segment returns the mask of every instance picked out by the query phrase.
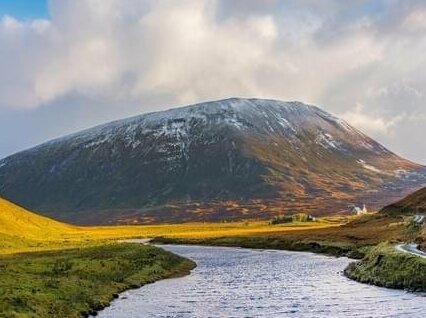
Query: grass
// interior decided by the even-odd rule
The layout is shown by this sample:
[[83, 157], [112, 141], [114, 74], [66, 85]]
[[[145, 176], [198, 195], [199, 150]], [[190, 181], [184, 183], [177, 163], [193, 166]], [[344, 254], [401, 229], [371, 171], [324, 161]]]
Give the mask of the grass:
[[58, 222], [38, 215], [28, 211], [14, 204], [0, 198], [0, 254], [5, 254], [34, 251], [38, 251], [104, 244], [106, 241], [130, 238], [161, 237], [176, 238], [206, 238], [263, 235], [274, 233], [290, 233], [294, 231], [330, 228], [338, 226], [348, 222], [349, 218], [341, 217], [320, 218], [317, 222], [296, 222], [273, 226], [264, 221], [254, 221], [223, 223], [198, 223], [126, 226], [108, 226], [90, 227], [74, 226]]
[[416, 212], [420, 213], [424, 213], [426, 210], [426, 187], [411, 194], [399, 201], [391, 204], [383, 208], [381, 212], [391, 215], [412, 214], [416, 213]]
[[145, 236], [154, 230], [131, 227], [95, 227], [89, 228], [72, 226], [37, 215], [0, 198], [0, 255], [0, 294], [0, 317], [81, 317], [106, 306], [116, 294], [124, 290], [178, 274], [186, 273], [196, 265], [190, 261], [158, 248], [136, 244], [115, 244], [110, 241], [113, 239]]
[[196, 265], [192, 262], [153, 246], [144, 246], [137, 244], [114, 244], [108, 245], [58, 251], [52, 251], [4, 256], [0, 259], [0, 317], [81, 317], [107, 306], [118, 293], [129, 288], [133, 288], [165, 278], [186, 273]]
[[[194, 265], [165, 252], [145, 253], [147, 248], [130, 244], [110, 245], [113, 240], [131, 238], [155, 237], [158, 242], [232, 246], [307, 251], [357, 258], [365, 258], [359, 263], [350, 266], [346, 272], [348, 276], [361, 281], [389, 287], [405, 287], [423, 290], [425, 277], [411, 278], [414, 271], [419, 268], [424, 272], [424, 264], [413, 257], [386, 250], [385, 246], [373, 247], [382, 242], [413, 241], [426, 242], [425, 228], [412, 228], [409, 216], [392, 216], [381, 214], [372, 214], [359, 217], [323, 217], [314, 222], [294, 222], [270, 226], [269, 222], [253, 221], [222, 223], [198, 223], [151, 225], [85, 227], [68, 225], [48, 219], [27, 211], [9, 202], [0, 199], [0, 255], [1, 273], [0, 278], [0, 318], [4, 311], [7, 317], [48, 317], [53, 311], [64, 317], [70, 317], [105, 306], [110, 301], [113, 294], [127, 288], [172, 275], [184, 265], [186, 270]], [[45, 252], [9, 255], [25, 251], [41, 251]], [[140, 267], [133, 267], [134, 260], [138, 260]], [[47, 252], [47, 250], [68, 249], [69, 250]], [[404, 264], [404, 269], [398, 269], [398, 263]], [[157, 259], [160, 263], [152, 263]]]
[[287, 232], [273, 232], [254, 235], [202, 238], [157, 238], [156, 241], [162, 243], [171, 243], [213, 245], [266, 249], [278, 249], [315, 252], [361, 259], [361, 261], [350, 265], [345, 271], [347, 276], [359, 281], [386, 287], [399, 288], [422, 291], [426, 291], [426, 260], [416, 256], [395, 251], [392, 244], [401, 241], [412, 241], [425, 242], [425, 227], [412, 228], [411, 217], [403, 216], [390, 216], [379, 214], [370, 214], [355, 219], [341, 226], [305, 230], [301, 229]]
[[364, 256], [367, 249], [384, 241], [404, 241], [407, 237], [407, 221], [402, 218], [393, 218], [378, 214], [370, 214], [348, 220], [343, 224], [339, 222], [337, 226], [332, 226], [306, 229], [302, 228], [294, 228], [290, 231], [282, 231], [279, 229], [265, 233], [258, 233], [247, 235], [196, 238], [198, 237], [164, 237], [155, 239], [157, 242], [168, 243], [177, 243], [234, 246], [256, 248], [279, 249], [319, 252], [340, 256], [344, 255], [356, 258], [360, 258]]
[[6, 254], [31, 251], [39, 251], [97, 245], [101, 245], [113, 240], [131, 238], [156, 238], [160, 241], [216, 245], [249, 246], [261, 248], [274, 248], [321, 251], [342, 255], [350, 255], [360, 257], [363, 250], [366, 246], [373, 246], [385, 241], [391, 242], [404, 241], [416, 241], [426, 248], [426, 227], [414, 228], [406, 225], [410, 223], [410, 216], [391, 216], [378, 213], [361, 216], [341, 217], [337, 216], [319, 218], [314, 222], [294, 222], [276, 225], [272, 225], [264, 221], [253, 221], [222, 223], [196, 223], [149, 225], [87, 227], [67, 225], [35, 214], [7, 201], [0, 199], [0, 254]]
[[347, 256], [355, 258], [359, 258], [363, 257], [362, 248], [358, 250], [352, 245], [339, 242], [327, 241], [321, 241], [313, 239], [300, 240], [296, 240], [291, 237], [281, 236], [280, 237], [274, 236], [262, 235], [260, 236], [244, 236], [211, 238], [194, 239], [182, 238], [167, 238], [163, 237], [154, 239], [154, 243], [167, 244], [188, 244], [214, 246], [240, 247], [244, 248], [265, 249], [304, 251], [327, 254], [337, 256]]
[[398, 288], [426, 292], [426, 259], [409, 254], [395, 251], [392, 245], [386, 243], [382, 243], [371, 249], [361, 261], [350, 264], [345, 270], [345, 274], [349, 277], [360, 282], [372, 284], [385, 287]]
[[351, 253], [355, 255], [365, 246], [373, 246], [385, 241], [395, 241], [416, 240], [420, 242], [425, 242], [426, 235], [425, 231], [421, 229], [414, 233], [407, 231], [408, 216], [392, 217], [380, 214], [372, 214], [359, 217], [328, 217], [318, 218], [316, 222], [295, 222], [276, 225], [272, 225], [264, 221], [254, 221], [223, 223], [198, 223], [120, 226], [80, 227], [68, 225], [48, 219], [27, 211], [9, 202], [0, 199], [0, 254], [7, 254], [28, 251], [37, 251], [95, 245], [101, 245], [108, 241], [130, 238], [161, 238], [169, 241], [205, 244], [225, 244], [237, 246], [250, 244], [257, 247], [274, 248], [271, 246], [280, 246], [284, 249], [307, 249], [311, 248], [322, 251], [326, 245], [331, 252], [342, 254]]

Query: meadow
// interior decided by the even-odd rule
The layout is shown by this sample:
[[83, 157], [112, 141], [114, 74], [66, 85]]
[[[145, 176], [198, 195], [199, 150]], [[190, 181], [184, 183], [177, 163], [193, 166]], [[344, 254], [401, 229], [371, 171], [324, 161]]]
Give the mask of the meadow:
[[[268, 221], [248, 221], [224, 223], [199, 223], [87, 227], [64, 224], [28, 211], [0, 198], [0, 317], [48, 317], [52, 316], [77, 317], [93, 312], [107, 305], [121, 291], [175, 275], [188, 273], [196, 264], [155, 247], [119, 242], [127, 239], [144, 238], [153, 238], [155, 242], [244, 247], [249, 248], [307, 251], [363, 259], [359, 264], [348, 267], [346, 274], [354, 279], [384, 286], [423, 289], [423, 278], [419, 281], [410, 277], [419, 264], [417, 258], [392, 252], [392, 242], [411, 241], [425, 242], [424, 227], [412, 226], [411, 216], [393, 216], [377, 213], [360, 216], [335, 216], [318, 218], [314, 221], [302, 222], [296, 218], [291, 222], [273, 225]], [[412, 270], [399, 272], [397, 264], [401, 261]], [[387, 241], [386, 249], [382, 246], [378, 249], [374, 246]], [[378, 259], [383, 260], [383, 267], [377, 264]]]
[[135, 238], [156, 238], [160, 237], [167, 238], [198, 239], [226, 237], [265, 235], [276, 233], [284, 234], [302, 230], [306, 231], [336, 227], [346, 223], [354, 218], [348, 217], [328, 217], [320, 218], [313, 222], [296, 222], [277, 225], [270, 225], [268, 221], [252, 221], [221, 223], [195, 223], [148, 225], [111, 226], [87, 227], [69, 225], [49, 219], [28, 211], [6, 200], [0, 199], [0, 254], [4, 254], [78, 247], [92, 245], [99, 245], [119, 240]]
[[0, 198], [0, 309], [0, 317], [76, 317], [87, 316], [108, 305], [119, 292], [161, 279], [186, 274], [195, 266], [193, 262], [155, 247], [116, 241], [134, 238], [160, 238], [201, 239], [227, 237], [248, 237], [273, 233], [289, 233], [293, 231], [329, 228], [338, 226], [348, 221], [346, 218], [324, 218], [314, 222], [297, 222], [271, 226], [267, 221], [259, 221], [224, 223], [201, 223], [156, 225], [83, 227], [66, 224], [38, 215]]
[[305, 229], [294, 227], [290, 225], [291, 230], [287, 231], [278, 228], [274, 231], [259, 233], [254, 233], [250, 235], [242, 235], [211, 237], [160, 237], [155, 239], [154, 242], [169, 244], [191, 244], [221, 246], [228, 246], [263, 249], [276, 249], [317, 252], [338, 256], [347, 256], [353, 258], [363, 258], [367, 253], [369, 249], [383, 242], [395, 243], [404, 241], [409, 242], [415, 241], [420, 242], [425, 241], [424, 231], [421, 229], [413, 229], [410, 224], [411, 217], [404, 216], [392, 217], [377, 213], [349, 218], [344, 222], [337, 226], [331, 226]]
[[0, 257], [0, 317], [14, 318], [35, 317], [80, 317], [95, 313], [109, 304], [120, 292], [130, 288], [137, 288], [145, 284], [162, 279], [186, 274], [196, 266], [193, 262], [153, 246], [122, 243], [91, 247], [19, 254], [4, 256]]

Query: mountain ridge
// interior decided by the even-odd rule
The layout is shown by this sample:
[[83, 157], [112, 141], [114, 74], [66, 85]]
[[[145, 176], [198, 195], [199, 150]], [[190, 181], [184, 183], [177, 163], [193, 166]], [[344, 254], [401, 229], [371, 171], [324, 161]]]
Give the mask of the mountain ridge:
[[[135, 223], [231, 220], [245, 218], [268, 218], [272, 215], [304, 211], [321, 214], [328, 210], [343, 211], [348, 203], [366, 201], [373, 206], [378, 206], [421, 186], [425, 181], [424, 167], [399, 157], [343, 120], [316, 107], [298, 102], [284, 102], [273, 100], [232, 98], [144, 114], [104, 124], [53, 140], [0, 160], [0, 194], [33, 210], [73, 223]], [[383, 194], [389, 196], [387, 200], [382, 199]]]
[[[74, 137], [79, 137], [88, 133], [93, 133], [102, 129], [136, 122], [144, 118], [149, 118], [154, 119], [159, 117], [163, 118], [171, 117], [171, 115], [176, 116], [190, 115], [191, 111], [196, 107], [202, 107], [204, 111], [209, 111], [209, 113], [214, 113], [211, 109], [212, 105], [230, 102], [246, 101], [253, 102], [259, 101], [277, 104], [280, 106], [287, 106], [299, 107], [301, 106], [309, 108], [321, 114], [327, 118], [334, 120], [351, 129], [355, 129], [358, 133], [367, 137], [364, 133], [352, 127], [345, 121], [325, 111], [319, 107], [314, 105], [308, 104], [298, 101], [289, 101], [283, 102], [278, 100], [272, 99], [248, 98], [239, 98], [234, 97], [216, 101], [210, 101], [193, 104], [187, 106], [175, 107], [159, 111], [154, 111], [132, 116], [122, 119], [115, 120], [104, 123], [69, 134], [43, 142], [30, 148], [18, 152], [22, 152], [42, 146], [64, 141]], [[8, 156], [4, 158], [0, 158], [0, 161], [6, 158], [11, 156]], [[382, 146], [384, 149], [389, 150]]]

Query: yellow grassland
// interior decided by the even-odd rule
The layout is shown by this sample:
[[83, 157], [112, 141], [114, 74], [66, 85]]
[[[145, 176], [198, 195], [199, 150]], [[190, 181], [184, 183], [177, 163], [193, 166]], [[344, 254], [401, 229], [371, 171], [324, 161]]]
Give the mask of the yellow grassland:
[[132, 238], [172, 237], [187, 238], [207, 238], [227, 236], [254, 235], [274, 233], [283, 233], [298, 230], [320, 229], [339, 226], [350, 221], [349, 217], [328, 217], [320, 218], [316, 222], [294, 223], [279, 225], [270, 225], [265, 221], [250, 221], [226, 223], [196, 223], [174, 224], [147, 225], [111, 226], [102, 226], [86, 227], [64, 224], [28, 211], [10, 202], [0, 198], [0, 254], [4, 254], [73, 247], [87, 245], [103, 244], [107, 241]]

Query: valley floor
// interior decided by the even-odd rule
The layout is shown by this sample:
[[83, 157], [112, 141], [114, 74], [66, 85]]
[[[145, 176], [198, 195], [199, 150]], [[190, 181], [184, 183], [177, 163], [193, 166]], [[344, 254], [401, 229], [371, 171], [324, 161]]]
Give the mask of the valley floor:
[[347, 218], [324, 218], [317, 222], [287, 224], [279, 226], [271, 226], [266, 222], [202, 223], [166, 225], [99, 227], [78, 227], [57, 222], [32, 213], [4, 200], [0, 201], [0, 317], [77, 317], [86, 316], [108, 305], [115, 295], [123, 290], [136, 287], [164, 278], [187, 273], [196, 265], [190, 261], [155, 247], [126, 243], [117, 244], [117, 240], [152, 237], [209, 238], [228, 236], [247, 236], [279, 232], [281, 233], [294, 231], [335, 227], [347, 222]]
[[[426, 265], [417, 261], [416, 257], [387, 248], [398, 242], [415, 242], [425, 245], [426, 235], [424, 227], [413, 226], [410, 217], [404, 216], [393, 217], [380, 214], [372, 214], [359, 217], [324, 217], [312, 222], [297, 222], [273, 225], [265, 221], [254, 221], [227, 223], [196, 223], [140, 226], [82, 227], [67, 225], [19, 211], [19, 207], [6, 204], [0, 216], [0, 274], [0, 317], [27, 317], [33, 312], [35, 317], [50, 317], [53, 313], [62, 317], [77, 317], [106, 306], [111, 300], [114, 294], [124, 290], [178, 274], [187, 273], [196, 264], [152, 246], [125, 243], [115, 244], [117, 240], [133, 238], [154, 238], [155, 242], [231, 246], [266, 249], [282, 249], [315, 252], [364, 259], [346, 270], [348, 276], [357, 280], [383, 286], [426, 290], [423, 276], [411, 277], [414, 269]], [[401, 260], [409, 270], [400, 272], [397, 265]], [[379, 249], [373, 247], [383, 242], [389, 243]], [[12, 209], [9, 217], [7, 210]]]
[[256, 221], [221, 223], [196, 223], [153, 225], [117, 226], [83, 227], [71, 226], [67, 229], [56, 232], [50, 233], [46, 236], [40, 235], [39, 240], [35, 234], [32, 238], [20, 233], [2, 233], [0, 227], [0, 254], [6, 254], [35, 251], [51, 250], [96, 245], [101, 245], [109, 241], [133, 238], [151, 238], [162, 237], [171, 238], [202, 239], [209, 238], [243, 236], [264, 235], [275, 233], [280, 233], [284, 234], [302, 230], [306, 231], [336, 227], [348, 222], [351, 218], [343, 217], [320, 218], [318, 222], [300, 222], [285, 224], [274, 226], [265, 221]]
[[410, 242], [415, 241], [424, 244], [426, 237], [424, 227], [414, 226], [409, 217], [392, 217], [380, 214], [370, 214], [361, 217], [338, 227], [334, 227], [286, 232], [272, 232], [265, 234], [201, 238], [156, 238], [154, 242], [162, 243], [225, 246], [262, 249], [277, 249], [314, 252], [360, 259], [360, 261], [352, 263], [345, 271], [346, 275], [355, 280], [380, 286], [405, 289], [426, 292], [426, 278], [422, 273], [426, 273], [426, 259], [415, 255], [397, 251], [394, 246], [398, 242]]
[[363, 256], [368, 248], [376, 245], [382, 242], [395, 242], [411, 240], [413, 235], [407, 226], [408, 222], [407, 218], [397, 217], [390, 217], [379, 214], [371, 214], [353, 218], [344, 223], [334, 226], [304, 229], [302, 228], [292, 228], [292, 231], [282, 231], [281, 226], [276, 227], [271, 226], [272, 229], [266, 233], [255, 233], [248, 235], [227, 235], [212, 237], [184, 237], [180, 236], [172, 237], [163, 237], [157, 238], [153, 241], [165, 243], [177, 243], [211, 245], [236, 246], [257, 248], [299, 250], [327, 253], [333, 255], [359, 257]]

